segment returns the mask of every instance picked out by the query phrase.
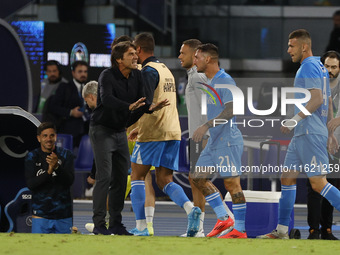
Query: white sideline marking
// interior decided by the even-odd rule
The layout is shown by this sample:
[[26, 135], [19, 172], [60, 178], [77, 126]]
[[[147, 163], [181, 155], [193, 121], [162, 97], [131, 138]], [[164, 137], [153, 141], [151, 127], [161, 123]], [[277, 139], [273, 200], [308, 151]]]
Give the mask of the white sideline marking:
[[[91, 204], [94, 202], [91, 200], [85, 200], [75, 199], [74, 198], [73, 203], [84, 204]], [[177, 205], [174, 202], [170, 201], [155, 201], [156, 205]], [[305, 204], [296, 204], [295, 203], [294, 208], [307, 208], [307, 205]], [[127, 205], [131, 205], [131, 201], [125, 201], [124, 204]], [[208, 203], [205, 204], [208, 205]]]

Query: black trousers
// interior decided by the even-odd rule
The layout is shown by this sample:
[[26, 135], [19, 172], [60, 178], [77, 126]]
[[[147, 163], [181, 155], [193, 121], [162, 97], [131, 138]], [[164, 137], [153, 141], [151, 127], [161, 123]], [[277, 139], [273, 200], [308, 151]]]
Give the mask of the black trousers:
[[[328, 201], [328, 200], [324, 198], [318, 193], [313, 190], [309, 181], [307, 181], [307, 204], [308, 214], [307, 218], [308, 224], [311, 229], [319, 230], [319, 225], [321, 225], [321, 231], [326, 231], [329, 227], [331, 230], [333, 219], [333, 214], [334, 208]], [[339, 188], [339, 178], [335, 178], [334, 174], [328, 174], [327, 177], [328, 182], [334, 186]], [[334, 168], [334, 164], [339, 164], [339, 160], [333, 160], [330, 158], [330, 164], [333, 164], [333, 170]], [[334, 173], [338, 175], [340, 173]]]
[[126, 133], [125, 131], [121, 132], [115, 132], [109, 128], [99, 125], [91, 126], [89, 132], [96, 165], [96, 181], [93, 192], [93, 221], [96, 227], [101, 227], [105, 226], [106, 207], [107, 195], [108, 197], [108, 204], [110, 216], [109, 227], [113, 227], [121, 224], [122, 220], [122, 216], [121, 213], [124, 207], [124, 202], [127, 183], [128, 170], [130, 166], [130, 158]]

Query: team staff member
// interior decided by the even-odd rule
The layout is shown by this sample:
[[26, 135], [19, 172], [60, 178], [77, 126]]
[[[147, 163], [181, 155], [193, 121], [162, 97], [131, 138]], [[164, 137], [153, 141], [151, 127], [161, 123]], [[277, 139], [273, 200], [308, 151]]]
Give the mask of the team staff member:
[[[152, 105], [145, 103], [144, 90], [144, 86], [140, 71], [137, 70], [137, 58], [135, 46], [129, 42], [120, 42], [112, 48], [111, 59], [112, 67], [103, 71], [99, 77], [98, 84], [97, 107], [95, 108], [91, 117], [90, 132], [89, 132], [96, 164], [96, 183], [93, 193], [93, 221], [95, 225], [93, 233], [108, 235], [114, 234], [123, 235], [131, 235], [122, 223], [122, 217], [121, 212], [124, 206], [125, 191], [130, 159], [126, 134], [126, 127], [130, 125], [129, 119], [133, 119], [133, 111], [141, 107], [144, 112], [160, 109], [167, 104], [167, 100], [164, 100], [158, 104]], [[105, 228], [106, 203], [107, 195], [109, 195], [108, 203], [110, 216], [109, 223], [109, 229]]]
[[[180, 54], [178, 57], [180, 60], [181, 66], [186, 69], [187, 73], [188, 79], [185, 89], [185, 98], [188, 115], [189, 145], [190, 170], [194, 169], [198, 158], [202, 150], [207, 143], [208, 135], [205, 136], [202, 142], [196, 143], [191, 139], [194, 132], [200, 125], [204, 124], [207, 120], [206, 116], [202, 116], [201, 111], [201, 107], [202, 85], [199, 83], [206, 83], [207, 81], [206, 76], [202, 73], [197, 73], [197, 68], [194, 64], [194, 57], [197, 47], [203, 43], [196, 39], [190, 39], [184, 41], [180, 49]], [[192, 192], [194, 205], [199, 207], [202, 212], [200, 216], [200, 225], [199, 230], [194, 237], [204, 237], [204, 228], [203, 230], [205, 211], [205, 199], [201, 192], [196, 187], [193, 183], [190, 174], [188, 177]]]
[[50, 120], [56, 124], [58, 133], [71, 134], [73, 137], [73, 143], [74, 147], [78, 147], [80, 143], [81, 137], [85, 134], [86, 126], [84, 111], [84, 102], [81, 96], [81, 92], [82, 88], [86, 81], [88, 77], [88, 63], [84, 61], [75, 61], [72, 65], [72, 75], [73, 79], [68, 83], [61, 83], [55, 93], [49, 104], [47, 105], [49, 114], [53, 116]]
[[45, 73], [46, 71], [47, 78], [43, 79], [41, 83], [41, 91], [39, 104], [37, 113], [43, 113], [45, 102], [49, 99], [51, 95], [54, 95], [60, 83], [65, 83], [69, 82], [60, 74], [62, 74], [61, 69], [61, 65], [58, 61], [54, 60], [50, 60], [46, 62], [45, 67]]
[[44, 122], [37, 128], [37, 138], [41, 146], [27, 154], [25, 161], [25, 175], [28, 188], [32, 191], [32, 207], [33, 211], [32, 222], [32, 233], [61, 233], [71, 233], [72, 221], [72, 201], [70, 188], [74, 180], [74, 172], [73, 155], [71, 151], [60, 147], [55, 146], [57, 135], [54, 123]]
[[[333, 236], [332, 229], [333, 215], [334, 207], [324, 198], [318, 193], [313, 190], [308, 180], [307, 182], [307, 206], [308, 210], [307, 219], [309, 227], [310, 226], [308, 239], [320, 239], [320, 232], [321, 234], [321, 239], [332, 240], [337, 240], [337, 237]], [[328, 51], [320, 59], [326, 68], [329, 74], [330, 80], [331, 95], [333, 103], [329, 106], [330, 111], [328, 120], [330, 124], [334, 122], [330, 119], [332, 116], [332, 107], [333, 109], [333, 115], [337, 114], [337, 111], [340, 100], [339, 94], [340, 84], [338, 79], [340, 70], [340, 54], [334, 51]], [[329, 173], [327, 177], [328, 182], [329, 182], [336, 187], [339, 188], [339, 173]], [[338, 153], [336, 153], [336, 157], [329, 157], [330, 165], [335, 168], [335, 164], [339, 164]], [[334, 134], [338, 141], [340, 141], [340, 137], [339, 132], [335, 131]], [[319, 227], [321, 224], [321, 230]]]

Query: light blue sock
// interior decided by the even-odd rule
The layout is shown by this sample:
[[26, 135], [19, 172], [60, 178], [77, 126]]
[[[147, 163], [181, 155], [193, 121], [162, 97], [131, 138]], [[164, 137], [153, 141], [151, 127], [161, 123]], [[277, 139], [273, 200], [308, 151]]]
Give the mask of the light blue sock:
[[169, 196], [173, 202], [174, 202], [178, 205], [183, 208], [184, 203], [191, 201], [189, 200], [181, 186], [173, 182], [169, 182], [163, 189], [163, 192]]
[[324, 197], [329, 201], [331, 205], [339, 211], [340, 211], [340, 191], [331, 184], [329, 183], [325, 185], [325, 186], [322, 190], [320, 194]]
[[206, 200], [213, 209], [216, 214], [218, 219], [222, 220], [226, 220], [226, 219], [228, 215], [226, 210], [224, 206], [219, 192], [216, 192], [212, 194], [205, 197]]
[[234, 228], [239, 231], [241, 232], [245, 232], [245, 225], [246, 207], [246, 203], [243, 203], [239, 204], [233, 204], [232, 207], [235, 219], [235, 221]]
[[278, 224], [286, 226], [289, 226], [290, 219], [291, 213], [293, 209], [296, 197], [296, 185], [288, 185], [290, 186], [285, 185], [281, 185], [281, 197], [279, 201], [279, 207]]
[[131, 192], [130, 196], [132, 204], [132, 207], [135, 214], [136, 220], [139, 220], [146, 219], [145, 214], [144, 206], [145, 202], [145, 182], [141, 180], [136, 180], [138, 181], [132, 181], [131, 184]]

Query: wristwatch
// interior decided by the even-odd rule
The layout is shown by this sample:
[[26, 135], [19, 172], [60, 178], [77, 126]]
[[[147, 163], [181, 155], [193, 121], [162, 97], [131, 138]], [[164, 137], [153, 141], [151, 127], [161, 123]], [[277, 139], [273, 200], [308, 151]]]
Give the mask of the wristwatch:
[[53, 170], [57, 170], [59, 167], [60, 165], [61, 167], [62, 162], [59, 158], [58, 160], [57, 163], [57, 167]]

